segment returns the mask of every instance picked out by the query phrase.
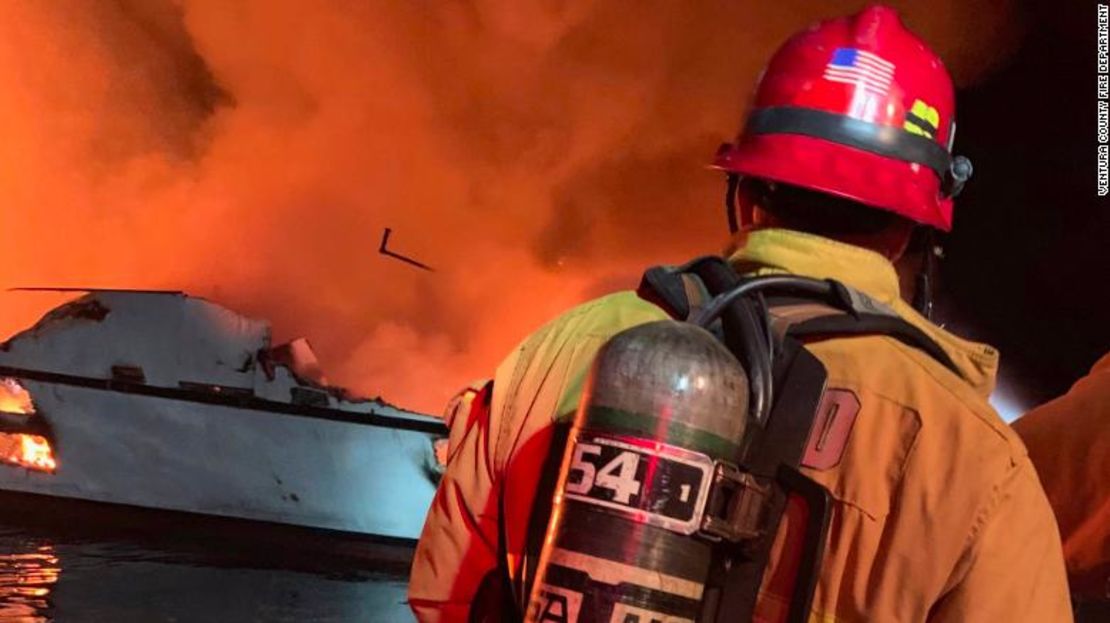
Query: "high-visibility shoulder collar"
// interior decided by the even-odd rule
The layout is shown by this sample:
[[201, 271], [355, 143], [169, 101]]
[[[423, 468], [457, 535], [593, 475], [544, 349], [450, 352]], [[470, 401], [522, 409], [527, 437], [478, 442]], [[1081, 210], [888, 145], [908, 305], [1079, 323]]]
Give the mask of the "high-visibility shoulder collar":
[[898, 276], [892, 264], [881, 255], [870, 250], [811, 234], [785, 229], [770, 228], [746, 232], [738, 241], [738, 247], [728, 260], [742, 272], [768, 273], [781, 271], [818, 279], [835, 279], [867, 294], [874, 299], [888, 305], [899, 298]]
[[962, 339], [925, 319], [901, 298], [897, 273], [889, 260], [873, 251], [811, 234], [783, 229], [769, 228], [745, 232], [735, 243], [729, 260], [740, 272], [755, 275], [783, 272], [819, 279], [834, 279], [863, 292], [872, 298], [891, 307], [899, 316], [923, 331], [937, 342], [959, 368], [962, 377], [982, 396], [989, 396], [994, 389], [998, 365], [998, 351], [991, 346]]

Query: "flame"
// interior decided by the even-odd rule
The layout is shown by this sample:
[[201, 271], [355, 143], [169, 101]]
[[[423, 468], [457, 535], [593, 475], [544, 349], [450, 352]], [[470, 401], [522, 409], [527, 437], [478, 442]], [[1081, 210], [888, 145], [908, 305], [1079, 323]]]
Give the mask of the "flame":
[[35, 411], [29, 392], [18, 383], [15, 379], [7, 378], [0, 378], [0, 412], [14, 414], [33, 414]]
[[43, 437], [39, 435], [23, 434], [0, 434], [0, 461], [38, 471], [53, 473], [57, 467], [52, 448], [49, 442]]
[[[476, 0], [438, 3], [244, 0], [231, 10], [220, 0], [121, 0], [83, 3], [0, 2], [0, 230], [20, 232], [0, 244], [0, 289], [22, 285], [180, 288], [274, 322], [275, 339], [307, 335], [333, 382], [433, 414], [456, 388], [490, 372], [524, 335], [577, 301], [636, 284], [643, 268], [712, 252], [726, 238], [718, 204], [722, 180], [701, 168], [719, 143], [731, 137], [740, 122], [739, 110], [769, 53], [788, 35], [818, 18], [855, 9], [860, 2], [656, 2], [649, 11], [627, 1]], [[965, 81], [1001, 59], [1016, 44], [1014, 0], [892, 0]], [[22, 329], [56, 302], [0, 293], [0, 336]], [[393, 228], [397, 250], [437, 267], [430, 274], [373, 253], [385, 227]], [[970, 23], [992, 24], [968, 37]]]
[[[34, 470], [53, 473], [57, 466], [49, 440], [39, 435], [16, 433], [1, 433], [0, 438], [0, 461]], [[0, 413], [23, 415], [32, 415], [36, 413], [30, 393], [14, 378], [0, 378]]]

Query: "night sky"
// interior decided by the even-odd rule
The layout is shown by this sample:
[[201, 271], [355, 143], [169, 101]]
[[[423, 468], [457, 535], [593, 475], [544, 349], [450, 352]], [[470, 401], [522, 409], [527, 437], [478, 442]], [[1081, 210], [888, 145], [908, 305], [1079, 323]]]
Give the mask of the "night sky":
[[975, 167], [974, 178], [957, 203], [955, 227], [947, 242], [947, 260], [942, 267], [947, 308], [960, 310], [945, 317], [961, 335], [995, 344], [1002, 352], [1002, 388], [1020, 404], [1028, 407], [1062, 393], [1110, 348], [1110, 226], [1110, 200], [1096, 195], [1095, 151], [1096, 91], [1095, 2], [1054, 3], [1036, 0], [1025, 3], [1029, 29], [1019, 50], [1004, 67], [959, 94], [956, 150], [970, 157]]

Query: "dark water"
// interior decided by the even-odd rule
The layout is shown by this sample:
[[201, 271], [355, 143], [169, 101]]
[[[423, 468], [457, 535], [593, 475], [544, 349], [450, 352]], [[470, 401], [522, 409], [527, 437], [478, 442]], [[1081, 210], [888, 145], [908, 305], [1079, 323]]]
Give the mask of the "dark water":
[[393, 562], [375, 570], [373, 564], [357, 566], [303, 558], [295, 562], [261, 551], [241, 551], [225, 543], [207, 546], [202, 543], [85, 533], [79, 529], [39, 528], [22, 524], [0, 523], [0, 622], [35, 623], [45, 621], [69, 622], [221, 621], [412, 621], [405, 599], [404, 567]]

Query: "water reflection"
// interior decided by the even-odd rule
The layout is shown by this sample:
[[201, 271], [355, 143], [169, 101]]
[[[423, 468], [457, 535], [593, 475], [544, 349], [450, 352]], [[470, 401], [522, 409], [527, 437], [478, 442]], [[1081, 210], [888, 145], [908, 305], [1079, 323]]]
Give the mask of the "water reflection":
[[58, 621], [412, 621], [405, 599], [406, 577], [396, 565], [384, 565], [380, 571], [346, 568], [328, 562], [290, 567], [278, 551], [270, 555], [241, 551], [223, 544], [179, 547], [128, 539], [80, 536], [61, 531], [47, 532], [26, 527], [0, 524], [0, 622], [31, 623]]
[[50, 597], [53, 586], [57, 583], [61, 570], [52, 544], [11, 531], [2, 531], [0, 535], [0, 620], [15, 623], [37, 623], [50, 620], [51, 604]]

